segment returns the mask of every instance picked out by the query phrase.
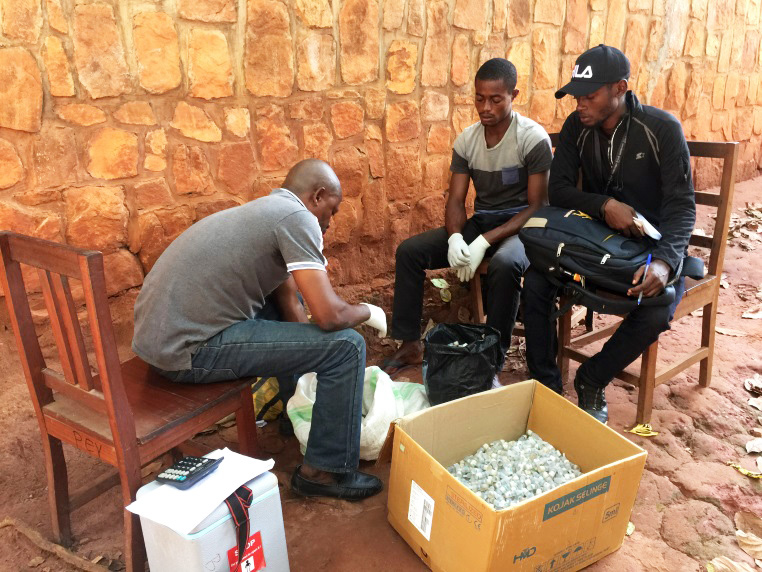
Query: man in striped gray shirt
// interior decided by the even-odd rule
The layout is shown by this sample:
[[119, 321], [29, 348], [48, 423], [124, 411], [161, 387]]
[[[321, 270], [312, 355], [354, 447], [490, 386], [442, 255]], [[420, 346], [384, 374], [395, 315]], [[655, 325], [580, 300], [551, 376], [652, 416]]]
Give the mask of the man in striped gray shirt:
[[[451, 164], [451, 177], [445, 214], [445, 226], [408, 238], [396, 251], [396, 275], [391, 336], [403, 342], [400, 348], [383, 366], [387, 372], [394, 373], [405, 367], [422, 361], [423, 349], [420, 341], [423, 291], [426, 270], [453, 267], [462, 281], [470, 280], [485, 256], [492, 256], [488, 267], [486, 305], [487, 323], [500, 331], [503, 357], [509, 346], [520, 298], [522, 276], [529, 264], [516, 233], [536, 209], [546, 201], [548, 176], [552, 155], [549, 137], [540, 125], [512, 110], [512, 104], [519, 92], [516, 88], [517, 74], [515, 66], [504, 58], [494, 58], [484, 63], [477, 72], [475, 80], [475, 105], [481, 121], [466, 128], [455, 140]], [[465, 205], [470, 181], [476, 190], [475, 213], [468, 219]]]

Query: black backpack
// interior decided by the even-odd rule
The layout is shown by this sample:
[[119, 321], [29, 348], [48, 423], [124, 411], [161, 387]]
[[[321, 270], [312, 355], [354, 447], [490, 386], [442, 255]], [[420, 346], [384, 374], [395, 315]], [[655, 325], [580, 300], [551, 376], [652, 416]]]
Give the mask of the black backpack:
[[[556, 285], [565, 287], [574, 299], [572, 303], [582, 304], [601, 313], [625, 314], [637, 307], [637, 299], [626, 296], [626, 291], [632, 287], [632, 278], [637, 269], [646, 264], [649, 254], [656, 248], [656, 241], [648, 237], [640, 238], [629, 238], [608, 227], [605, 223], [577, 210], [546, 206], [538, 210], [525, 224], [519, 232], [519, 238], [523, 242], [526, 254], [533, 268], [543, 273]], [[642, 299], [642, 305], [670, 305], [674, 300], [675, 293], [672, 284], [675, 277], [661, 295]], [[682, 266], [675, 275], [679, 277], [682, 273]]]

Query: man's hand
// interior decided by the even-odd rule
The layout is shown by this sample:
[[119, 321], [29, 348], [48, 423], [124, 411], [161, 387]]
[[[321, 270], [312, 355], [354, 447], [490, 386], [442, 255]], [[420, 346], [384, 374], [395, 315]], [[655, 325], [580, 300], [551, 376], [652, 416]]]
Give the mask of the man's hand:
[[604, 206], [605, 223], [611, 228], [621, 233], [627, 237], [643, 237], [644, 233], [641, 225], [636, 224], [637, 214], [633, 208], [626, 204], [612, 198], [607, 201]]
[[380, 307], [366, 303], [361, 303], [361, 305], [366, 306], [370, 311], [370, 318], [362, 323], [378, 330], [380, 339], [381, 338], [385, 337], [387, 332], [387, 322], [385, 312]]
[[483, 235], [479, 235], [473, 242], [468, 245], [470, 262], [468, 264], [457, 269], [457, 274], [460, 281], [466, 282], [471, 280], [482, 261], [486, 252], [490, 248], [490, 243], [485, 239]]
[[470, 253], [468, 245], [464, 240], [462, 234], [458, 233], [453, 233], [448, 239], [448, 262], [452, 268], [456, 268], [464, 266], [468, 264], [470, 260]]
[[669, 278], [670, 268], [668, 264], [662, 260], [654, 259], [649, 267], [644, 281], [643, 276], [646, 266], [641, 266], [634, 274], [632, 283], [638, 285], [628, 290], [627, 295], [636, 297], [642, 292], [644, 297], [652, 297], [660, 294], [665, 288]]

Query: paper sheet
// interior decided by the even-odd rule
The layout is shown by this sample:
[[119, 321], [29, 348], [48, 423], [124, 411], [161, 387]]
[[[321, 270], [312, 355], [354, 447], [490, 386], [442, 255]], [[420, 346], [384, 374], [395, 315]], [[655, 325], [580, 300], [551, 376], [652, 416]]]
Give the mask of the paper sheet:
[[662, 238], [662, 234], [641, 214], [636, 212], [637, 220], [641, 222], [643, 229], [646, 235], [656, 240], [660, 240]]
[[275, 462], [271, 459], [264, 461], [241, 455], [226, 448], [211, 452], [205, 457], [214, 458], [225, 457], [214, 471], [186, 490], [181, 490], [166, 484], [159, 487], [127, 506], [127, 510], [158, 523], [165, 525], [181, 534], [187, 534], [218, 507], [223, 501], [241, 485], [273, 468]]

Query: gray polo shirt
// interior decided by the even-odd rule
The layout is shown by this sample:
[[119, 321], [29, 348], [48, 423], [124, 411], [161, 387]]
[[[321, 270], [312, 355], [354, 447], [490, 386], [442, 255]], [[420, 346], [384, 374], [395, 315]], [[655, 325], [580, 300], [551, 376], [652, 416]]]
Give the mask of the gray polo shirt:
[[285, 189], [275, 189], [271, 194], [241, 206], [222, 211], [205, 218], [191, 226], [169, 245], [148, 274], [136, 302], [134, 311], [135, 325], [132, 350], [148, 363], [167, 371], [191, 369], [191, 355], [207, 340], [228, 327], [241, 321], [254, 318], [264, 305], [266, 297], [287, 279], [291, 271], [302, 269], [325, 270], [326, 261], [322, 254], [323, 238], [318, 221], [297, 196]]

